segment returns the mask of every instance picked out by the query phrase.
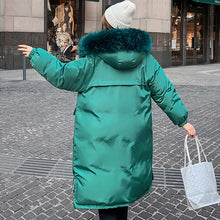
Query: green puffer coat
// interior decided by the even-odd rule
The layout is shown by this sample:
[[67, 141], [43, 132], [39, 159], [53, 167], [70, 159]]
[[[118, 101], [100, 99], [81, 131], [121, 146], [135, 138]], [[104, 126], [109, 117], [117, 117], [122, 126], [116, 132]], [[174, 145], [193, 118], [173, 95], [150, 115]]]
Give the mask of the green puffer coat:
[[135, 29], [113, 29], [89, 34], [82, 39], [79, 46], [79, 53], [82, 58], [66, 64], [62, 63], [42, 49], [33, 49], [29, 56], [32, 66], [53, 85], [58, 88], [78, 92], [78, 98], [75, 113], [75, 123], [73, 161], [73, 168], [75, 187], [75, 195], [74, 204], [75, 208], [97, 209], [127, 206], [141, 197], [151, 189], [152, 181], [152, 128], [151, 97], [156, 102], [176, 125], [182, 126], [187, 123], [187, 111], [171, 83], [165, 75], [161, 67], [149, 52], [151, 47], [151, 39], [147, 32]]

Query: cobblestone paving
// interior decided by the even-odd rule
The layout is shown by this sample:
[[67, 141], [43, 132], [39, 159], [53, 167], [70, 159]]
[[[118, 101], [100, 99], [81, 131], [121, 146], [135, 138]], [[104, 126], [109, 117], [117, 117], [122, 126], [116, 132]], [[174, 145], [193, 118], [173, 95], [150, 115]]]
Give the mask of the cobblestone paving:
[[[57, 219], [74, 219], [78, 220], [87, 219], [91, 219], [98, 220], [97, 210], [77, 210], [72, 207], [73, 192], [71, 193], [72, 180], [57, 179], [42, 177], [24, 176], [16, 175], [2, 174], [0, 177], [0, 219], [31, 219], [48, 219], [52, 220]], [[219, 219], [220, 210], [220, 206], [215, 205], [201, 209], [197, 211], [191, 211], [187, 210], [186, 202], [183, 189], [168, 188], [153, 187], [152, 191], [141, 199], [137, 201], [129, 207], [129, 219], [139, 220], [154, 219], [215, 219]]]
[[[72, 161], [72, 140], [74, 125], [74, 118], [73, 114], [77, 94], [59, 90], [44, 81], [34, 80], [22, 81], [0, 78], [0, 155], [8, 155], [16, 157], [29, 158], [53, 159], [65, 161]], [[41, 220], [48, 219], [54, 220], [59, 219], [91, 219], [98, 220], [97, 210], [75, 210], [72, 205], [73, 193], [71, 194], [72, 180], [38, 176], [19, 175], [11, 173], [0, 173], [0, 219], [37, 219]], [[195, 125], [198, 136], [204, 148], [209, 160], [212, 160], [216, 173], [220, 174], [220, 154], [219, 150], [220, 130], [220, 103], [219, 72], [212, 75], [206, 72], [220, 67], [220, 65], [195, 67], [166, 69], [177, 73], [175, 75], [169, 74], [169, 77], [174, 84], [189, 112], [189, 122]], [[167, 186], [163, 187], [153, 186], [152, 191], [129, 207], [129, 220], [162, 219], [220, 219], [220, 204], [200, 209], [196, 211], [188, 211], [183, 189]], [[153, 105], [154, 155], [154, 168], [169, 168], [179, 170], [183, 164], [183, 141], [185, 134], [182, 128], [175, 127], [167, 117], [154, 103]], [[188, 84], [190, 68], [198, 75], [192, 77], [192, 81]], [[184, 72], [187, 76], [184, 81]], [[216, 80], [213, 84], [213, 76]], [[193, 149], [192, 153], [197, 152]]]

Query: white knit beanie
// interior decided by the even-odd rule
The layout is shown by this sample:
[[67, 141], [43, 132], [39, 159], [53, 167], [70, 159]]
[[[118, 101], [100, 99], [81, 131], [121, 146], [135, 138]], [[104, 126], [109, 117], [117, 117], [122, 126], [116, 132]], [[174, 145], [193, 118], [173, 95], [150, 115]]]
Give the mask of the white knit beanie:
[[128, 0], [126, 0], [119, 3], [113, 5], [106, 9], [105, 13], [105, 17], [108, 23], [114, 28], [120, 28], [118, 29], [125, 28], [130, 28], [132, 21], [133, 16], [136, 9], [136, 8], [135, 4]]

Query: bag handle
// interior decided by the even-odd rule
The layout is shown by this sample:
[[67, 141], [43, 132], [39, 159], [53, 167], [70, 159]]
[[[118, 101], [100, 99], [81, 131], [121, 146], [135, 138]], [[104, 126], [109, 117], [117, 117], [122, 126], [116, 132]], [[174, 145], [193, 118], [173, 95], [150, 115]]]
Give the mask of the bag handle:
[[[198, 145], [198, 147], [200, 147], [203, 155], [205, 159], [206, 162], [208, 162], [207, 158], [204, 152], [204, 150], [197, 136], [195, 138], [196, 142]], [[200, 161], [201, 161], [201, 160], [200, 159]]]
[[[189, 151], [187, 143], [188, 135], [186, 135], [184, 143], [184, 167], [186, 167], [186, 157], [188, 157], [189, 165], [192, 165], [192, 161], [190, 157]], [[201, 144], [200, 141], [199, 141], [197, 136], [195, 136], [195, 140], [197, 148], [197, 151], [199, 163], [201, 163], [201, 155], [199, 147], [200, 147], [203, 154], [206, 162], [208, 162], [207, 159], [207, 158], [205, 154]]]
[[191, 160], [188, 147], [187, 143], [188, 135], [186, 135], [184, 143], [184, 167], [186, 167], [186, 161], [187, 163], [186, 158], [187, 157], [188, 157], [189, 165], [193, 164], [192, 163], [192, 160]]

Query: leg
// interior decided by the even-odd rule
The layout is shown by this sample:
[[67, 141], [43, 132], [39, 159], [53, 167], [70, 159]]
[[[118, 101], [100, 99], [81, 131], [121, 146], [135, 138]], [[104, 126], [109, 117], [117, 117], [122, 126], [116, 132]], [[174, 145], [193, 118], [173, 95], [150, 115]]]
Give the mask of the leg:
[[127, 207], [123, 207], [117, 208], [117, 220], [127, 220], [128, 211], [128, 207], [126, 206]]
[[99, 216], [100, 220], [117, 220], [117, 214], [115, 209], [114, 208], [112, 209], [100, 209], [98, 210], [99, 214]]
[[100, 220], [127, 220], [128, 208], [129, 207], [118, 207], [120, 208], [104, 209], [100, 209], [98, 210], [99, 214]]

